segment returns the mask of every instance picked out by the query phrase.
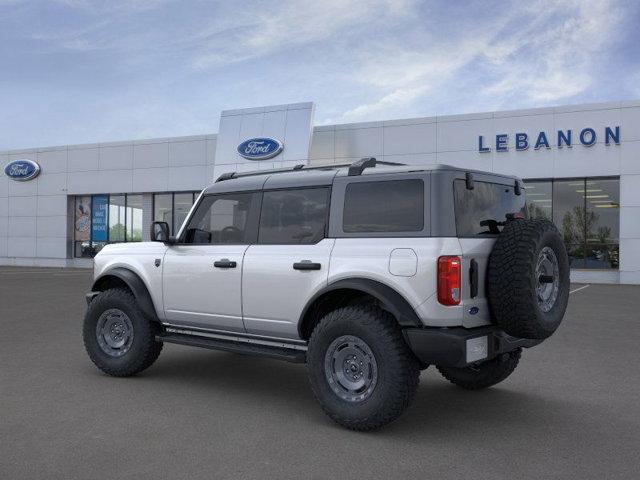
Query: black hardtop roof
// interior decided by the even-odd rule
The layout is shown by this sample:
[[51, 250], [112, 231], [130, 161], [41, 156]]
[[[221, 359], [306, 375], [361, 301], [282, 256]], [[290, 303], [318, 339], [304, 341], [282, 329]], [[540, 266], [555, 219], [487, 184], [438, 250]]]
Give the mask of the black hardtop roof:
[[478, 170], [469, 169], [443, 164], [432, 164], [410, 165], [378, 161], [374, 158], [365, 158], [352, 163], [319, 165], [315, 166], [299, 165], [289, 168], [270, 170], [260, 170], [245, 172], [231, 172], [223, 174], [216, 180], [214, 184], [204, 190], [204, 194], [252, 190], [331, 185], [336, 177], [365, 175], [374, 176], [383, 174], [431, 171], [448, 171], [496, 177], [513, 181], [519, 180], [517, 177]]

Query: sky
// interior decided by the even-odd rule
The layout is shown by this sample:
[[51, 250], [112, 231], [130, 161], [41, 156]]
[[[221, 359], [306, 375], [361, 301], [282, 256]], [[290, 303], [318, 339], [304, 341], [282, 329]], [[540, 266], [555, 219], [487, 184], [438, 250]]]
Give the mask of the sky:
[[44, 146], [217, 133], [220, 112], [226, 109], [310, 101], [316, 102], [315, 125], [635, 99], [640, 99], [640, 2], [633, 0], [498, 1], [336, 0], [217, 1], [175, 0], [60, 0], [34, 1], [0, 0], [0, 150]]

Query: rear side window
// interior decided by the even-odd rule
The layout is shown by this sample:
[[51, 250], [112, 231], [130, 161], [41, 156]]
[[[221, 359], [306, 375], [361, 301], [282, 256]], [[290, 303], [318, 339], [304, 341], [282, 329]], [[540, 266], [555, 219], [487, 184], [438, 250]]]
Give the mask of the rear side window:
[[309, 188], [307, 189], [300, 189], [269, 191], [264, 192], [263, 197], [258, 238], [258, 244], [314, 244], [324, 238], [327, 224], [329, 199], [329, 188]]
[[526, 215], [524, 195], [515, 195], [514, 187], [506, 185], [475, 181], [473, 190], [467, 189], [465, 180], [454, 180], [455, 209], [457, 236], [462, 237], [469, 237], [498, 235], [502, 229], [508, 213], [519, 213]]
[[356, 182], [348, 184], [346, 188], [343, 219], [343, 231], [348, 233], [371, 232], [411, 232], [424, 230], [424, 182], [419, 179], [403, 180], [380, 181], [370, 182]]

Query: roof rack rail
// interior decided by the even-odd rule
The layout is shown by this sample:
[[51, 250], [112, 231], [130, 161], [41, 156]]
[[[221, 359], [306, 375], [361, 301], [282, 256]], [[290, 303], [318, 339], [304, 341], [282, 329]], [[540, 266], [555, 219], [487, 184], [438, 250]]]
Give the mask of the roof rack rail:
[[222, 174], [217, 178], [216, 182], [223, 181], [231, 179], [235, 177], [237, 172], [227, 172]]
[[365, 169], [373, 167], [377, 165], [398, 166], [406, 166], [402, 163], [383, 161], [379, 161], [374, 157], [365, 157], [361, 159], [356, 161], [349, 165], [348, 174], [350, 176], [358, 176], [362, 174]]
[[[220, 175], [215, 181], [216, 183], [219, 182], [241, 177], [262, 175], [274, 173], [281, 173], [301, 170], [306, 166], [303, 164], [299, 164], [291, 168], [285, 168], [270, 170], [261, 170], [245, 172], [227, 172]], [[328, 166], [324, 166], [325, 169]], [[315, 167], [318, 168], [323, 168], [321, 167]]]
[[367, 157], [352, 163], [333, 164], [329, 164], [313, 166], [309, 166], [302, 164], [298, 164], [291, 168], [285, 168], [270, 170], [261, 170], [246, 172], [227, 172], [220, 175], [214, 182], [219, 182], [242, 177], [263, 175], [267, 174], [284, 173], [303, 170], [327, 170], [348, 167], [349, 169], [348, 173], [350, 176], [355, 175], [360, 175], [364, 169], [375, 166], [376, 164], [394, 166], [403, 166], [404, 164], [395, 162], [377, 161], [372, 157]]
[[366, 157], [354, 162], [349, 166], [348, 173], [349, 176], [356, 176], [361, 175], [366, 168], [375, 167], [377, 162], [375, 157]]

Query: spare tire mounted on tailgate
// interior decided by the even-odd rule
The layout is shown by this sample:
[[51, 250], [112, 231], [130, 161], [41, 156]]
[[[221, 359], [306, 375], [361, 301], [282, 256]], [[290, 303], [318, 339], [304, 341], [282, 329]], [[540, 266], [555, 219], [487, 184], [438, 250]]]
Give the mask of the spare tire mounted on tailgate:
[[488, 270], [488, 296], [492, 312], [496, 322], [508, 334], [516, 337], [534, 339], [543, 339], [549, 337], [559, 326], [566, 309], [569, 293], [569, 263], [567, 253], [562, 239], [554, 224], [545, 220], [514, 219], [507, 222], [498, 238], [490, 256]]

